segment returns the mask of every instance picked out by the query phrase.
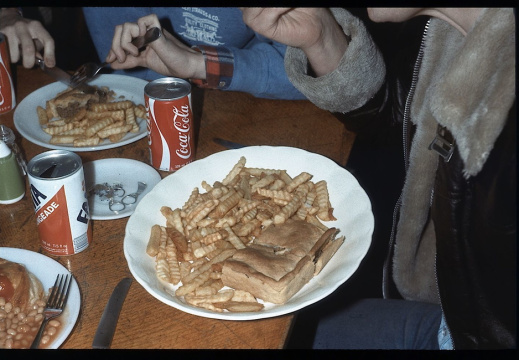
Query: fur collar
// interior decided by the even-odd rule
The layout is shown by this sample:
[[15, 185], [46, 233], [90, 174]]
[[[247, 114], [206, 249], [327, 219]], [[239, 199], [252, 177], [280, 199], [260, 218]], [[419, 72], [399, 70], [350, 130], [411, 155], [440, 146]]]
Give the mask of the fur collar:
[[[455, 55], [446, 56], [448, 63], [444, 61], [439, 69], [438, 79], [431, 89], [430, 100], [430, 109], [437, 122], [449, 129], [455, 140], [461, 157], [465, 164], [464, 174], [466, 178], [476, 175], [482, 168], [496, 140], [504, 126], [509, 110], [515, 100], [515, 19], [512, 9], [491, 8], [483, 10], [473, 29], [464, 37], [445, 22], [439, 20], [426, 45], [432, 52], [445, 53], [447, 45]], [[427, 67], [431, 59], [424, 59], [423, 67]]]

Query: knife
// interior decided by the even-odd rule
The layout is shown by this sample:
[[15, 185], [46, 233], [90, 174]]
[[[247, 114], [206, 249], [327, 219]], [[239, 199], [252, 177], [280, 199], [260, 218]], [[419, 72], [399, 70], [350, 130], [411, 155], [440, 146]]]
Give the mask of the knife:
[[218, 144], [223, 146], [229, 149], [237, 149], [242, 148], [247, 146], [248, 145], [244, 145], [227, 140], [219, 138], [213, 138], [213, 141]]
[[[74, 87], [71, 83], [70, 78], [71, 80], [71, 75], [58, 67], [48, 68], [45, 64], [43, 60], [39, 58], [36, 58], [36, 62], [39, 67], [46, 73], [55, 79], [65, 84], [69, 87], [74, 88]], [[89, 85], [83, 84], [79, 84], [81, 85], [75, 87], [86, 93], [94, 93], [98, 90], [94, 87]]]
[[124, 301], [132, 282], [132, 278], [124, 278], [117, 284], [104, 310], [93, 340], [92, 348], [97, 349], [109, 349], [115, 332], [119, 315]]

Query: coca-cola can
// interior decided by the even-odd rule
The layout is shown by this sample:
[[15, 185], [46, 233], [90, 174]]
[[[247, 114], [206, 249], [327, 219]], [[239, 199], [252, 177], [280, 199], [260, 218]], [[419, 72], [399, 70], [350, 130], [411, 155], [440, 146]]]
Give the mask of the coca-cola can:
[[31, 195], [35, 211], [41, 247], [52, 255], [73, 255], [85, 250], [91, 242], [92, 234], [84, 173], [81, 158], [75, 153], [64, 150], [51, 150], [35, 156], [27, 165], [27, 170], [30, 186]]
[[16, 105], [15, 91], [14, 88], [10, 64], [10, 60], [6, 36], [0, 32], [0, 114], [6, 113], [12, 110]]
[[151, 166], [159, 170], [173, 172], [188, 164], [194, 160], [195, 152], [193, 130], [193, 115], [191, 103], [191, 87], [190, 83], [182, 79], [171, 77], [154, 80], [147, 84], [144, 90], [147, 115], [148, 140]]

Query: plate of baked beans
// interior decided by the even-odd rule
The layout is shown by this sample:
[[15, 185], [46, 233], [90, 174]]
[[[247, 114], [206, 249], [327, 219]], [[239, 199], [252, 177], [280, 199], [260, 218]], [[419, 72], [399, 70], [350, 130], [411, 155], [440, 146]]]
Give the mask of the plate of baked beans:
[[[0, 349], [19, 349], [30, 348], [42, 321], [42, 313], [49, 291], [53, 286], [58, 274], [68, 274], [68, 270], [58, 262], [42, 254], [23, 249], [15, 248], [0, 247], [0, 263], [6, 264], [8, 262], [16, 263], [22, 265], [30, 275], [31, 281], [39, 280], [43, 288], [43, 295], [36, 298], [31, 294], [31, 300], [27, 306], [14, 306], [14, 300], [0, 297]], [[46, 328], [39, 347], [41, 349], [57, 349], [67, 338], [72, 331], [79, 315], [80, 305], [80, 294], [78, 285], [75, 279], [73, 278], [67, 303], [62, 315], [50, 321]], [[9, 287], [7, 275], [7, 271], [2, 272], [0, 264], [0, 295], [4, 287]]]

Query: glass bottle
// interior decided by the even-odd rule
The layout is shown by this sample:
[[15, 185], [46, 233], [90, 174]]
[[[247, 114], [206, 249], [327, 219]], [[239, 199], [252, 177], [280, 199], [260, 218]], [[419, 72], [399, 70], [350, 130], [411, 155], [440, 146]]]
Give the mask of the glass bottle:
[[4, 125], [0, 125], [0, 140], [4, 141], [9, 147], [13, 153], [19, 165], [23, 175], [25, 176], [27, 167], [26, 162], [21, 151], [16, 143], [15, 138], [14, 132], [8, 127]]

